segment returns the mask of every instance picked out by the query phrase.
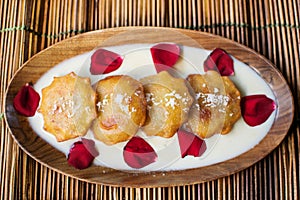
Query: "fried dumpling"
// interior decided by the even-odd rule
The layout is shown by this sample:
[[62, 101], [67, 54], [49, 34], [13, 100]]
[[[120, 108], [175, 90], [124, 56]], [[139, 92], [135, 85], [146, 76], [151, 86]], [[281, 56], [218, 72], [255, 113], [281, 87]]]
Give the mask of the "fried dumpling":
[[96, 111], [95, 106], [96, 94], [91, 86], [89, 78], [83, 78], [78, 76], [74, 72], [61, 77], [54, 77], [54, 79], [50, 85], [42, 89], [42, 98], [40, 107], [38, 111], [43, 115], [44, 123], [44, 129], [50, 133], [54, 135], [59, 142], [85, 135], [89, 128], [93, 119], [96, 117]]
[[140, 80], [144, 86], [147, 103], [147, 116], [145, 124], [142, 128], [143, 132], [150, 136], [159, 136], [169, 138], [173, 136], [184, 122], [187, 120], [188, 115], [190, 106], [192, 105], [193, 99], [186, 84], [184, 79], [172, 77], [167, 71], [163, 71], [158, 74], [146, 77]]
[[146, 103], [143, 86], [140, 82], [126, 75], [118, 75], [114, 76], [110, 76], [101, 80], [96, 84], [97, 102], [96, 106], [98, 115], [97, 119], [93, 123], [92, 128], [95, 138], [109, 145], [115, 144], [121, 142], [128, 140], [134, 136], [138, 132], [139, 127], [143, 125], [146, 117]]
[[217, 133], [226, 134], [230, 132], [232, 128], [236, 121], [240, 118], [241, 114], [240, 103], [241, 96], [239, 91], [234, 84], [229, 78], [225, 76], [220, 76], [219, 72], [213, 71], [208, 71], [205, 75], [196, 74], [192, 74], [187, 77], [187, 79], [193, 89], [195, 93], [195, 102], [191, 109], [188, 121], [186, 125], [193, 132], [202, 138], [207, 138]]

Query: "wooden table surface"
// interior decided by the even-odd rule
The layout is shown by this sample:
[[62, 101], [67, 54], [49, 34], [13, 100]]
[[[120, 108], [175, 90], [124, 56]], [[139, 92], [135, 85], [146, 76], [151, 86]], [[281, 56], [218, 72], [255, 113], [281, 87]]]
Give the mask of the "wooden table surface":
[[299, 163], [300, 125], [300, 49], [300, 0], [266, 0], [262, 1], [256, 0], [184, 0], [165, 1], [161, 0], [89, 0], [49, 0], [45, 1], [37, 0], [0, 0], [0, 75], [1, 83], [0, 88], [1, 102], [0, 113], [4, 112], [4, 104], [5, 92], [11, 79], [24, 62], [40, 51], [60, 41], [85, 32], [113, 27], [132, 26], [150, 26], [182, 28], [212, 33], [233, 40], [250, 48], [269, 59], [281, 72], [292, 90], [295, 104], [295, 116], [291, 127], [285, 138], [279, 146], [265, 158], [247, 169], [223, 178], [199, 184], [158, 188], [136, 188], [105, 186], [98, 184], [92, 184], [62, 175], [38, 163], [21, 150], [12, 138], [1, 114], [0, 127], [1, 131], [0, 142], [0, 199], [299, 199], [300, 179]]

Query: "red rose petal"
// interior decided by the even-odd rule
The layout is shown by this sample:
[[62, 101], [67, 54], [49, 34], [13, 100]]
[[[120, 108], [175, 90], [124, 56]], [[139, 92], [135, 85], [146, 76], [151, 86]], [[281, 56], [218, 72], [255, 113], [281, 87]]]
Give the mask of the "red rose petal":
[[27, 83], [21, 88], [15, 97], [13, 103], [14, 108], [15, 108], [18, 113], [27, 117], [34, 116], [39, 104], [40, 98], [39, 94]]
[[123, 61], [123, 58], [119, 55], [113, 52], [103, 49], [97, 49], [93, 54], [91, 58], [91, 63], [90, 70], [91, 74], [95, 75], [100, 74], [104, 74], [109, 73], [118, 69], [121, 65]]
[[225, 50], [218, 48], [216, 48], [208, 57], [204, 62], [204, 71], [212, 70], [219, 71], [222, 76], [229, 76], [234, 74], [233, 60], [232, 59], [227, 53]]
[[68, 157], [68, 163], [74, 167], [78, 169], [84, 169], [90, 166], [95, 157], [98, 155], [98, 152], [95, 147], [95, 143], [93, 140], [85, 139], [83, 137], [82, 141], [75, 142], [71, 148]]
[[248, 96], [242, 97], [241, 102], [241, 112], [244, 119], [247, 124], [251, 126], [256, 126], [261, 124], [265, 122], [276, 108], [276, 105], [274, 101], [266, 96], [267, 95], [250, 95], [252, 96]]
[[166, 70], [174, 65], [177, 61], [179, 57], [180, 51], [180, 50], [179, 46], [175, 44], [165, 43], [161, 43], [154, 46], [150, 49], [153, 61], [155, 65], [157, 73]]
[[223, 54], [218, 60], [217, 66], [219, 70], [221, 75], [224, 76], [229, 76], [234, 75], [233, 62], [232, 58], [227, 54]]
[[221, 49], [219, 48], [215, 48], [217, 49], [214, 49], [204, 62], [204, 68], [205, 72], [209, 70], [218, 70], [217, 65], [217, 61], [224, 53], [225, 52]]
[[177, 133], [180, 147], [181, 153], [182, 158], [186, 157], [184, 156], [190, 155], [196, 157], [200, 157], [206, 150], [207, 149], [205, 141], [201, 139], [192, 133], [180, 129]]
[[143, 139], [139, 137], [133, 137], [126, 145], [124, 148], [123, 152], [123, 156], [125, 161], [130, 167], [138, 169], [146, 166], [156, 161], [157, 157], [157, 155], [153, 148]]
[[84, 145], [89, 152], [95, 157], [96, 157], [100, 154], [99, 153], [95, 147], [95, 143], [94, 140], [86, 139], [87, 138], [82, 138], [81, 140]]

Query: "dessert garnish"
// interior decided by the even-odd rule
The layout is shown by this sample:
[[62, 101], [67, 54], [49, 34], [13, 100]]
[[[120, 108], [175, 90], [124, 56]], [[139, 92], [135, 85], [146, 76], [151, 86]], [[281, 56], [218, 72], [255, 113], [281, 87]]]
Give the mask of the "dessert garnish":
[[102, 74], [106, 74], [114, 71], [118, 69], [121, 65], [123, 61], [123, 57], [116, 53], [112, 52], [108, 50], [102, 49], [97, 49], [93, 54], [91, 58], [91, 62], [90, 69], [91, 74], [95, 75]]
[[206, 150], [207, 149], [205, 141], [201, 139], [194, 134], [190, 132], [186, 131], [182, 129], [179, 129], [177, 133], [180, 148], [181, 152], [181, 157], [183, 158], [189, 155], [196, 157], [200, 157]]
[[204, 62], [204, 71], [212, 70], [219, 71], [219, 73], [223, 76], [229, 76], [234, 75], [233, 59], [232, 59], [226, 51], [220, 48], [215, 48], [217, 49], [214, 49]]
[[96, 156], [100, 155], [95, 147], [95, 141], [83, 138], [81, 140], [74, 143], [69, 152], [68, 157], [68, 163], [74, 167], [78, 169], [84, 169], [90, 166]]
[[152, 58], [154, 62], [157, 73], [161, 72], [162, 71], [167, 70], [174, 65], [177, 61], [179, 57], [180, 53], [180, 49], [178, 45], [170, 43], [160, 43], [156, 45], [152, 47], [151, 47], [150, 51], [151, 51]]
[[250, 126], [256, 126], [261, 124], [265, 122], [276, 108], [276, 105], [274, 101], [266, 96], [266, 95], [261, 94], [257, 94], [257, 95], [244, 96], [241, 100], [241, 112], [244, 119], [246, 123]]
[[135, 168], [137, 169], [142, 168], [152, 163], [154, 163], [157, 159], [157, 155], [156, 153], [150, 144], [146, 142], [143, 138], [136, 136], [132, 138], [131, 138], [124, 148], [123, 151], [123, 156], [125, 161], [130, 167]]
[[37, 109], [39, 105], [40, 97], [39, 95], [34, 89], [31, 85], [30, 83], [26, 83], [18, 92], [13, 101], [13, 105], [15, 109], [18, 113], [27, 117], [29, 117], [34, 116]]

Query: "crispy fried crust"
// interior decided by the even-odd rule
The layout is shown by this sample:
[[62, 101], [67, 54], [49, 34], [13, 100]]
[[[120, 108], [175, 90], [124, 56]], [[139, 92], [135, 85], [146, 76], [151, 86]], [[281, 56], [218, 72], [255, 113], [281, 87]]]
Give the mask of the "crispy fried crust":
[[43, 115], [44, 121], [44, 129], [54, 135], [59, 142], [85, 135], [89, 128], [92, 121], [96, 116], [95, 101], [96, 97], [95, 93], [90, 84], [90, 78], [85, 78], [79, 77], [73, 72], [69, 74], [61, 77], [55, 77], [52, 83], [48, 86], [42, 89], [42, 98], [40, 107], [38, 111]]
[[189, 92], [184, 79], [172, 77], [167, 71], [163, 71], [158, 74], [144, 78], [141, 81], [145, 89], [145, 93], [147, 101], [147, 116], [145, 124], [142, 129], [147, 135], [152, 136], [159, 136], [167, 138], [172, 137], [180, 127], [187, 119], [190, 106], [192, 105], [193, 99]]
[[229, 78], [224, 76], [220, 76], [218, 72], [212, 71], [208, 71], [205, 75], [195, 74], [189, 75], [187, 79], [194, 91], [196, 100], [194, 105], [192, 106], [187, 124], [187, 127], [202, 138], [207, 138], [217, 133], [226, 134], [230, 132], [233, 126], [237, 120], [241, 117], [240, 102], [240, 92]]
[[92, 129], [96, 138], [106, 144], [111, 145], [128, 140], [135, 135], [139, 127], [144, 124], [146, 116], [146, 102], [144, 94], [144, 90], [142, 84], [136, 80], [126, 75], [120, 75], [116, 76], [110, 76], [98, 82], [96, 86], [97, 100], [97, 111], [98, 115], [97, 119], [93, 121]]

